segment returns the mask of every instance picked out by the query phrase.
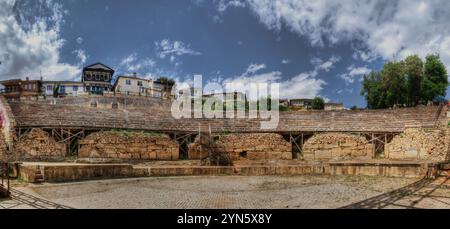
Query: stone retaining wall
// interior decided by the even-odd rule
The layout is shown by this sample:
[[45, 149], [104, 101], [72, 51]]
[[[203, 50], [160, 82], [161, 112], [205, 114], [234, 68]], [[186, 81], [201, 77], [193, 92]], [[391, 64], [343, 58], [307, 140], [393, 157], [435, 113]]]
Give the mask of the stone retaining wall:
[[244, 158], [252, 160], [268, 160], [277, 159], [288, 160], [292, 159], [292, 148], [291, 144], [278, 134], [263, 133], [261, 134], [232, 134], [221, 136], [217, 141], [217, 145], [223, 148], [225, 152], [229, 154], [232, 160], [238, 160]]
[[328, 175], [350, 175], [373, 176], [423, 178], [429, 175], [429, 172], [433, 165], [429, 165], [425, 163], [341, 163], [335, 163], [291, 165], [260, 165], [238, 166], [156, 166], [152, 167], [140, 166], [135, 166], [128, 164], [85, 164], [53, 163], [41, 164], [35, 163], [29, 164], [25, 163], [19, 166], [19, 175], [22, 180], [29, 182], [36, 182], [36, 175], [39, 170], [43, 176], [45, 182], [64, 182], [85, 180], [142, 177], [180, 176], [206, 176], [229, 175], [254, 176], [277, 175], [303, 175], [307, 174]]
[[0, 96], [0, 119], [1, 125], [0, 140], [0, 159], [6, 161], [10, 160], [11, 155], [8, 155], [8, 149], [13, 147], [13, 142], [14, 142], [16, 138], [15, 131], [14, 131], [16, 124], [13, 113], [12, 112], [8, 102], [4, 96]]
[[304, 155], [304, 159], [308, 161], [318, 160], [321, 161], [333, 160], [352, 159], [357, 158], [368, 159], [374, 157], [373, 152], [373, 144], [368, 143], [365, 137], [355, 135], [338, 133], [328, 133], [326, 134], [317, 134], [312, 137], [306, 141], [303, 147]]
[[79, 155], [80, 158], [106, 158], [128, 160], [179, 160], [179, 147], [177, 142], [169, 138], [169, 136], [160, 134], [133, 132], [123, 132], [109, 131], [107, 132], [99, 132], [91, 134], [79, 142], [80, 146]]
[[50, 161], [59, 161], [64, 159], [66, 155], [66, 149], [65, 144], [59, 143], [54, 140], [49, 134], [41, 129], [35, 128], [23, 136], [16, 146], [15, 149], [16, 153], [20, 160], [27, 160]]
[[443, 161], [448, 154], [450, 139], [449, 129], [448, 127], [444, 129], [426, 130], [419, 128], [409, 128], [403, 133], [394, 137], [392, 141], [385, 146], [385, 157], [391, 159], [414, 159], [432, 161]]

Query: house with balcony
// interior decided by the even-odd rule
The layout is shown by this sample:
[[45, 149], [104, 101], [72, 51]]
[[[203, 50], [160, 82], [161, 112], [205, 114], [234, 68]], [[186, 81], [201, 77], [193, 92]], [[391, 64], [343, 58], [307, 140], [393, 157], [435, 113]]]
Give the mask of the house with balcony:
[[107, 66], [101, 63], [96, 63], [91, 65], [84, 67], [82, 71], [82, 77], [81, 82], [84, 83], [85, 91], [90, 94], [102, 94], [105, 92], [112, 92], [113, 90], [112, 83], [111, 85], [113, 74], [114, 76], [114, 70]]

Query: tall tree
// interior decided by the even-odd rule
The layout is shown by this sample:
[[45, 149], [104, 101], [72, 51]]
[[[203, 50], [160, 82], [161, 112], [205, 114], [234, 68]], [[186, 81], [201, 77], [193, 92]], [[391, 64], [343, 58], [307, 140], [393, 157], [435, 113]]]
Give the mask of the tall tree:
[[424, 79], [421, 91], [423, 102], [433, 101], [438, 98], [445, 97], [448, 84], [449, 84], [448, 79], [448, 75], [445, 66], [440, 59], [439, 55], [433, 54], [427, 56], [425, 61], [424, 68]]
[[423, 63], [420, 57], [416, 55], [410, 55], [412, 56], [408, 56], [405, 60], [405, 70], [407, 86], [407, 105], [410, 106], [416, 106], [420, 101], [420, 92], [422, 87], [423, 77]]
[[362, 94], [365, 98], [367, 102], [367, 107], [370, 109], [375, 109], [384, 108], [386, 107], [385, 100], [386, 96], [386, 92], [383, 88], [382, 86], [381, 73], [379, 72], [372, 72], [367, 75], [365, 75], [363, 80], [362, 87], [361, 96]]
[[405, 67], [404, 61], [391, 61], [384, 65], [384, 67], [381, 73], [382, 86], [386, 92], [385, 103], [386, 107], [391, 107], [395, 105], [401, 105], [406, 104], [407, 99], [407, 95], [406, 78], [404, 72], [404, 65]]

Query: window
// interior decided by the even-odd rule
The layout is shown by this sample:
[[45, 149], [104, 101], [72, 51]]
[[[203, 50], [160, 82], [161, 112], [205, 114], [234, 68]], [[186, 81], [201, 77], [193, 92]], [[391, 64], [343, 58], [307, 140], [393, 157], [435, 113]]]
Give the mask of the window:
[[45, 90], [50, 91], [54, 90], [53, 89], [53, 86], [51, 85], [47, 85], [47, 89]]
[[100, 75], [95, 75], [95, 80], [99, 81], [100, 79]]
[[126, 85], [131, 85], [131, 80], [126, 80]]
[[73, 86], [72, 89], [74, 91], [78, 91], [78, 86]]
[[143, 86], [143, 85], [142, 81], [138, 81], [137, 84], [139, 86]]
[[60, 87], [60, 93], [65, 93], [65, 87], [66, 86], [62, 85]]

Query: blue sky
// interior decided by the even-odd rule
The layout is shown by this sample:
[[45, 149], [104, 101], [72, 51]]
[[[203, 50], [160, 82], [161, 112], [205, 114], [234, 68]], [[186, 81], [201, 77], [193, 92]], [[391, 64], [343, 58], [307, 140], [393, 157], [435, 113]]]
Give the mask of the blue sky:
[[180, 83], [191, 81], [194, 74], [202, 74], [204, 82], [277, 82], [281, 84], [281, 96], [291, 98], [322, 96], [333, 102], [343, 102], [348, 107], [355, 105], [365, 107], [364, 98], [360, 96], [360, 81], [363, 75], [373, 70], [379, 70], [385, 61], [402, 58], [414, 52], [424, 57], [428, 53], [439, 53], [445, 64], [450, 67], [450, 1], [311, 1], [295, 0], [277, 1], [255, 0], [186, 0], [182, 1], [114, 0], [19, 1], [9, 0], [0, 0], [0, 71], [1, 79], [29, 76], [35, 78], [41, 75], [48, 80], [60, 79], [79, 80], [81, 67], [99, 61], [115, 69], [116, 75], [137, 73], [146, 77], [170, 76]]

